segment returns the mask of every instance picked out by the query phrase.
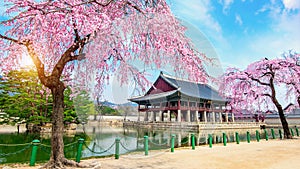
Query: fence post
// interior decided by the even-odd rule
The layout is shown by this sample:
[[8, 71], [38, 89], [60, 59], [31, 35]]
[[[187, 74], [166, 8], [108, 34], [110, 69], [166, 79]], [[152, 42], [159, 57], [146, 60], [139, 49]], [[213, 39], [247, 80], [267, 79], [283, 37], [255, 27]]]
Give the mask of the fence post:
[[32, 151], [30, 161], [30, 166], [34, 166], [35, 164], [36, 158], [38, 147], [38, 146], [40, 142], [40, 141], [36, 139], [32, 141], [32, 146], [33, 144]]
[[144, 144], [145, 156], [149, 155], [148, 154], [148, 136], [144, 136]]
[[256, 139], [258, 143], [260, 140], [260, 134], [258, 130], [256, 130]]
[[295, 127], [297, 136], [299, 136], [299, 131], [296, 125]]
[[236, 143], [239, 144], [240, 143], [239, 134], [238, 132], [235, 133], [236, 139]]
[[279, 136], [281, 140], [282, 138], [282, 132], [280, 128], [279, 130]]
[[264, 129], [266, 142], [267, 140], [268, 142], [268, 133], [266, 129]]
[[275, 139], [276, 138], [275, 135], [273, 127], [271, 130], [272, 138]]
[[291, 134], [293, 138], [294, 136], [294, 132], [292, 128], [290, 128]]
[[226, 146], [227, 144], [227, 142], [226, 133], [223, 133], [223, 145]]
[[247, 142], [250, 143], [250, 133], [251, 132], [247, 131]]
[[95, 150], [96, 142], [94, 142], [93, 145], [92, 150], [94, 151]]
[[120, 153], [119, 155], [119, 150], [120, 140], [121, 139], [117, 138], [115, 140], [115, 146], [116, 144], [115, 151], [115, 159], [119, 159]]
[[212, 148], [212, 136], [213, 135], [209, 134], [208, 143], [209, 141], [209, 147]]
[[194, 134], [191, 134], [192, 144], [192, 150], [195, 150], [195, 138]]
[[171, 136], [171, 152], [174, 152], [175, 142], [175, 135], [173, 133]]
[[83, 138], [79, 138], [78, 141], [78, 146], [76, 158], [76, 162], [79, 163], [80, 161], [82, 151], [82, 147], [84, 142], [84, 139]]

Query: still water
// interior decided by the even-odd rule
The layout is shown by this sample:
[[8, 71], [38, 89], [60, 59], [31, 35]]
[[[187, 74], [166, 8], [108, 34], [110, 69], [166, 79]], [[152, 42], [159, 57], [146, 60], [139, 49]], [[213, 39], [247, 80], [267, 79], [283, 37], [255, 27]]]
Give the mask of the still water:
[[[250, 131], [251, 140], [255, 140], [255, 130], [204, 130], [197, 132], [170, 129], [162, 130], [157, 130], [134, 128], [111, 127], [105, 126], [87, 126], [77, 131], [76, 134], [64, 136], [65, 150], [65, 156], [70, 159], [75, 159], [76, 157], [78, 146], [78, 139], [82, 137], [85, 141], [82, 150], [82, 158], [101, 157], [115, 154], [115, 145], [116, 139], [120, 139], [120, 154], [125, 154], [131, 152], [143, 154], [144, 148], [144, 137], [148, 136], [149, 151], [154, 150], [165, 150], [170, 148], [171, 138], [173, 134], [175, 137], [175, 147], [187, 146], [191, 146], [191, 135], [195, 135], [196, 145], [206, 146], [209, 133], [213, 135], [213, 144], [222, 143], [222, 133], [226, 133], [228, 142], [235, 142], [235, 132], [239, 132], [240, 142], [246, 141], [246, 132]], [[0, 163], [28, 163], [30, 160], [32, 145], [25, 143], [30, 143], [35, 139], [40, 140], [41, 144], [39, 144], [38, 149], [37, 157], [36, 161], [39, 162], [47, 161], [50, 156], [50, 135], [26, 134], [27, 133], [16, 134], [0, 134]], [[264, 133], [263, 130], [259, 130], [263, 138]]]

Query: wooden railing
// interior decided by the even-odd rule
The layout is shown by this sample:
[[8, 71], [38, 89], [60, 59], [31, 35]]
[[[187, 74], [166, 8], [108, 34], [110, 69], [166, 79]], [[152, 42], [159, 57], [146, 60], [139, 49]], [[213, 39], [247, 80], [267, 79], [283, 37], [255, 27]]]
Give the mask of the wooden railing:
[[[199, 111], [216, 112], [225, 112], [225, 110], [221, 109], [203, 108], [205, 107], [192, 107], [184, 106], [180, 106], [180, 110], [184, 110]], [[178, 110], [178, 106], [171, 106], [169, 107], [152, 107], [144, 108], [140, 108], [139, 111], [157, 111], [174, 110]]]

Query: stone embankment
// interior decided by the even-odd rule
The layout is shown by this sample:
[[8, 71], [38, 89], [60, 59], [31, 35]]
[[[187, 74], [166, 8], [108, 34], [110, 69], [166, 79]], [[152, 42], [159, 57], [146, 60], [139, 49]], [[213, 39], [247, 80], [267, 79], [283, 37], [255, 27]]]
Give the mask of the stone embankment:
[[245, 122], [224, 123], [210, 123], [182, 122], [181, 123], [175, 122], [149, 122], [139, 121], [141, 122], [133, 121], [125, 121], [124, 123], [124, 127], [139, 127], [146, 128], [161, 129], [170, 128], [177, 129], [196, 130], [202, 130], [207, 129], [211, 130], [220, 129], [258, 129], [263, 125], [265, 125], [265, 123]]

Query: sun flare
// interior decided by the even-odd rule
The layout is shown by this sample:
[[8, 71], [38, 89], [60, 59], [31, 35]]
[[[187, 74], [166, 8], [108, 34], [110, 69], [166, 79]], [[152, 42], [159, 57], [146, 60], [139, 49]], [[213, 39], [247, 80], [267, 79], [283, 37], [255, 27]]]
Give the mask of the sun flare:
[[29, 68], [34, 67], [34, 64], [31, 58], [27, 54], [23, 54], [20, 60], [20, 66], [25, 68]]

